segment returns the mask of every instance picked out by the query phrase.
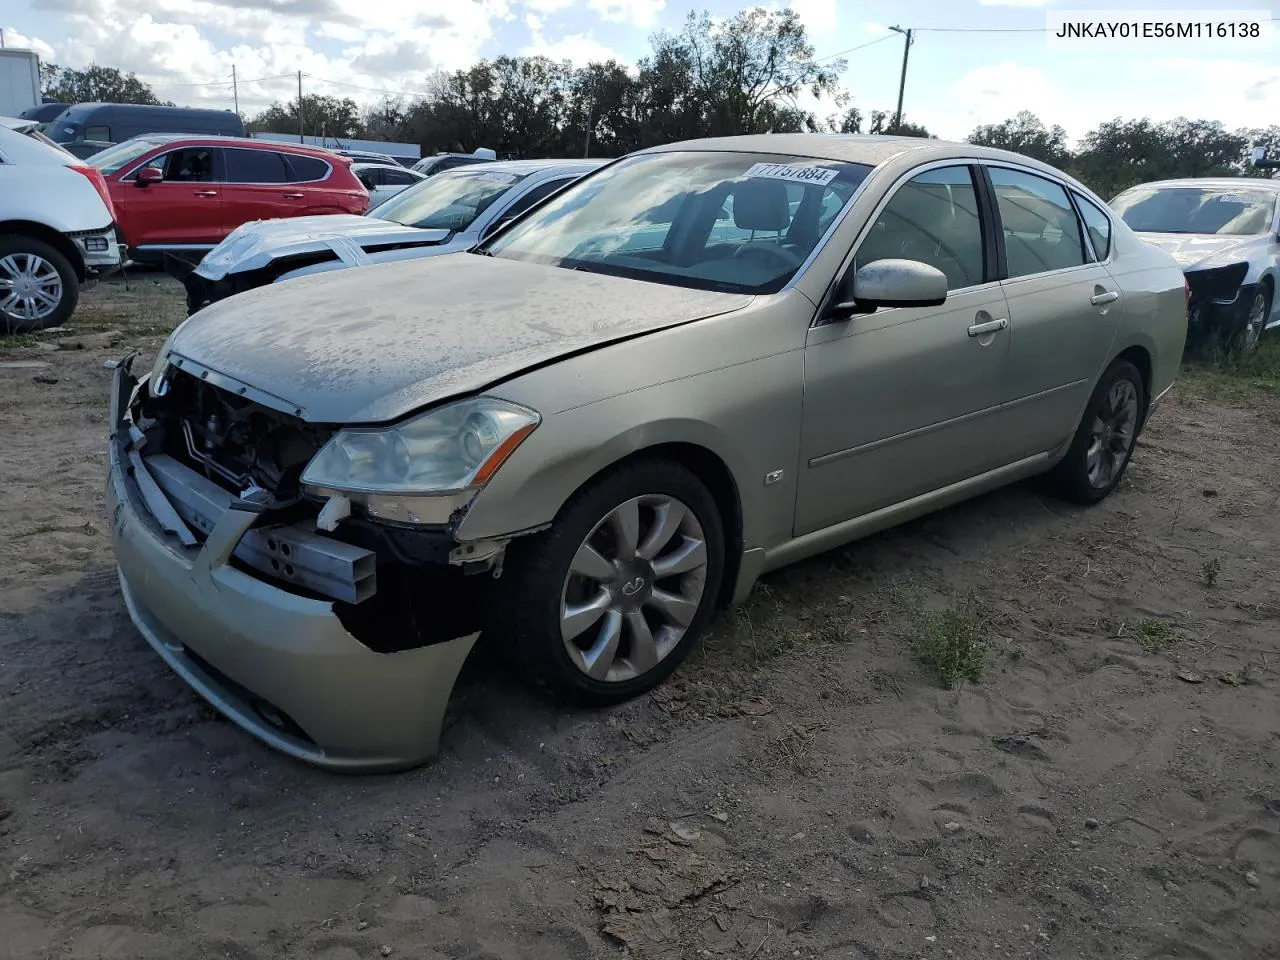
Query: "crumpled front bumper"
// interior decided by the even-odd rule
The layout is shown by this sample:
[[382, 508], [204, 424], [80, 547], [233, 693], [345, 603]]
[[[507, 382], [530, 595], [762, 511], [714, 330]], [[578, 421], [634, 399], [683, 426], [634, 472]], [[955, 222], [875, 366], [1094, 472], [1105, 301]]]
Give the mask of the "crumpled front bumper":
[[106, 502], [122, 591], [132, 620], [153, 648], [194, 689], [235, 724], [267, 744], [298, 759], [335, 771], [352, 772], [403, 769], [435, 757], [445, 710], [456, 676], [479, 634], [390, 654], [375, 653], [352, 636], [334, 613], [332, 603], [288, 592], [229, 564], [233, 550], [259, 515], [249, 510], [229, 509], [201, 545], [184, 546], [146, 506], [157, 491], [137, 470], [146, 471], [145, 460], [129, 454], [128, 403], [135, 384], [125, 360], [115, 372]]

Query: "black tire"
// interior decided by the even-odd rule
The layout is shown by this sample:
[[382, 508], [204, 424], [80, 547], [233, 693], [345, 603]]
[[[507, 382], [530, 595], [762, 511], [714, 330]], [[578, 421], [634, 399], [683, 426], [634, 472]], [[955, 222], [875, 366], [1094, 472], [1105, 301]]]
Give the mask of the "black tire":
[[[1147, 391], [1141, 374], [1135, 366], [1127, 360], [1117, 359], [1106, 370], [1093, 391], [1067, 453], [1048, 475], [1050, 486], [1062, 498], [1075, 503], [1090, 505], [1101, 501], [1118, 485], [1133, 453], [1146, 411]], [[1109, 400], [1113, 390], [1122, 381], [1127, 381], [1132, 385], [1136, 397], [1137, 417], [1128, 440], [1127, 446], [1107, 481], [1100, 485], [1091, 481], [1089, 474], [1089, 455], [1096, 420], [1109, 409]]]
[[1262, 297], [1262, 328], [1258, 330], [1256, 338], [1251, 342], [1249, 341], [1248, 326], [1248, 314], [1245, 320], [1245, 324], [1239, 332], [1236, 339], [1244, 352], [1249, 353], [1255, 352], [1266, 332], [1265, 328], [1274, 302], [1273, 298], [1274, 294], [1270, 287], [1265, 283], [1260, 283], [1250, 304], [1250, 313], [1258, 297]]
[[0, 333], [22, 333], [49, 327], [61, 326], [73, 313], [79, 297], [79, 279], [71, 264], [63, 254], [50, 244], [37, 238], [21, 234], [0, 238], [0, 259], [16, 254], [31, 254], [42, 258], [57, 271], [62, 285], [62, 293], [58, 304], [50, 314], [34, 321], [15, 318], [0, 311]]
[[[599, 706], [623, 702], [656, 687], [677, 668], [697, 643], [714, 608], [724, 570], [724, 525], [715, 501], [703, 483], [690, 470], [670, 460], [654, 458], [629, 461], [595, 479], [564, 504], [548, 532], [514, 540], [508, 548], [489, 633], [522, 673], [560, 698], [580, 705]], [[609, 682], [589, 678], [570, 658], [561, 636], [561, 604], [572, 562], [580, 546], [616, 508], [634, 498], [653, 495], [673, 498], [690, 510], [701, 527], [706, 548], [705, 581], [696, 612], [675, 647], [651, 669], [631, 679]]]

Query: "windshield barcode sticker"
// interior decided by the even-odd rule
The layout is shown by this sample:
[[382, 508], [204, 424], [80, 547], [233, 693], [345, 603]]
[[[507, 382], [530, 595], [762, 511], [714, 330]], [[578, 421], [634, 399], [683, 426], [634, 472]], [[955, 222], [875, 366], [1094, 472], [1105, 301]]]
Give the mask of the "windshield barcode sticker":
[[1219, 202], [1238, 204], [1248, 204], [1254, 201], [1250, 198], [1243, 195], [1235, 194], [1222, 194], [1213, 198]]
[[838, 171], [833, 169], [813, 166], [793, 166], [775, 163], [756, 163], [746, 171], [745, 176], [826, 185], [838, 175]]

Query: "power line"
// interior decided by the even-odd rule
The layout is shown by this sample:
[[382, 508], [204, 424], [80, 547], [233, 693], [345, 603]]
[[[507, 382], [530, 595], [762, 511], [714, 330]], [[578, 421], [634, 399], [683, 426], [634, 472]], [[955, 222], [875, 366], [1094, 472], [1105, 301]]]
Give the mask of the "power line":
[[838, 58], [845, 55], [865, 49], [892, 38], [893, 33], [886, 33], [885, 35], [873, 40], [848, 49], [818, 58], [814, 61], [819, 63]]

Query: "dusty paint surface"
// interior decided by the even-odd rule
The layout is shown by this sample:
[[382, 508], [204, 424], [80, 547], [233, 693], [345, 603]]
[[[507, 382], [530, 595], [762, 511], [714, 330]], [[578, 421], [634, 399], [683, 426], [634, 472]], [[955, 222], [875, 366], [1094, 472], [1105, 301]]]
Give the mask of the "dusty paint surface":
[[191, 319], [174, 338], [171, 351], [245, 384], [270, 393], [301, 409], [306, 420], [328, 423], [378, 422], [393, 419], [428, 404], [471, 391], [569, 353], [739, 308], [751, 302], [748, 296], [707, 292], [462, 253], [443, 257], [334, 272], [260, 288], [210, 306]]

